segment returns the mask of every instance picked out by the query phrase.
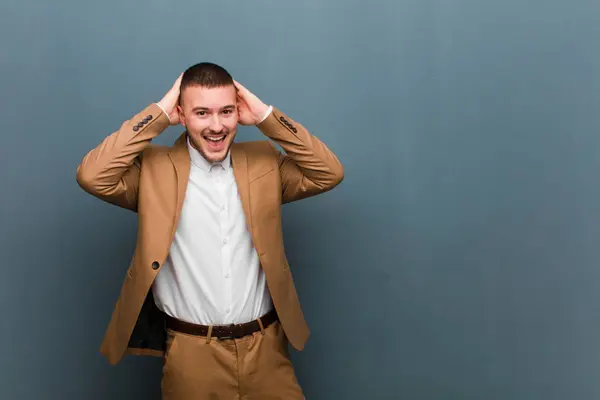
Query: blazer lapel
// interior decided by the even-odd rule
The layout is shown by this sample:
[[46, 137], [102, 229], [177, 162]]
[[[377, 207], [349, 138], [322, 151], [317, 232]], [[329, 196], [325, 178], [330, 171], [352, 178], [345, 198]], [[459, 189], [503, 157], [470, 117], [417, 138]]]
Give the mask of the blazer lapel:
[[[191, 163], [187, 146], [187, 134], [183, 133], [177, 140], [169, 152], [169, 156], [175, 168], [177, 179], [177, 193], [174, 230], [177, 228], [177, 222], [179, 219], [185, 196], [190, 170]], [[249, 183], [247, 157], [242, 145], [234, 142], [231, 148], [231, 157], [233, 170], [249, 231], [252, 232], [252, 217], [251, 213]]]
[[247, 156], [242, 145], [234, 142], [231, 148], [231, 153], [232, 165], [239, 194], [243, 207], [249, 232], [252, 232], [252, 219], [250, 201], [250, 199]]
[[172, 234], [177, 228], [178, 222], [183, 204], [189, 176], [191, 163], [187, 146], [187, 133], [184, 132], [176, 141], [169, 151], [169, 156], [174, 166], [176, 172], [177, 182], [176, 208], [175, 213], [175, 221]]

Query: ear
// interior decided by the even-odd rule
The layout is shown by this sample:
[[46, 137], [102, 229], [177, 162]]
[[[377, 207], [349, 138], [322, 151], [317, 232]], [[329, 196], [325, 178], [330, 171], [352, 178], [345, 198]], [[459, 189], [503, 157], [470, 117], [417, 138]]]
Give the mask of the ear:
[[181, 124], [182, 125], [187, 128], [185, 120], [184, 113], [182, 108], [178, 103], [177, 107], [177, 111], [179, 116], [179, 120]]

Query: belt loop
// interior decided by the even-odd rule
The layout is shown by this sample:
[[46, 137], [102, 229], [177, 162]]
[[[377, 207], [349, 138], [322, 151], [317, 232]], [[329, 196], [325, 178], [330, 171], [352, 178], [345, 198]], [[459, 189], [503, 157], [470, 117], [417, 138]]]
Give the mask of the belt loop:
[[212, 331], [213, 327], [214, 326], [210, 325], [209, 324], [208, 331], [206, 339], [206, 344], [210, 344], [211, 340]]
[[263, 335], [265, 335], [265, 332], [264, 327], [260, 316], [257, 320], [258, 323], [260, 327], [261, 333]]

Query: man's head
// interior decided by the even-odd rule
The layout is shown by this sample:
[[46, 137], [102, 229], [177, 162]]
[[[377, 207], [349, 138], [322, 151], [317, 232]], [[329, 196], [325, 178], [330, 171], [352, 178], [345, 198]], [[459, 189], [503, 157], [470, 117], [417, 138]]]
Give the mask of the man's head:
[[213, 63], [199, 63], [187, 69], [182, 76], [178, 109], [182, 125], [186, 128], [193, 146], [210, 162], [222, 161], [227, 155], [236, 134], [238, 121], [237, 104], [237, 95], [232, 76], [223, 68]]

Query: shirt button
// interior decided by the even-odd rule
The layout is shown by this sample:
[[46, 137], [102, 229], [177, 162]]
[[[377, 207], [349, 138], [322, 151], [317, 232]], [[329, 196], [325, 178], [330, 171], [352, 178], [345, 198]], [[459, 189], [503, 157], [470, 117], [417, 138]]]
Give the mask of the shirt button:
[[225, 238], [223, 240], [223, 244], [227, 244], [228, 240], [229, 239]]
[[226, 312], [228, 315], [231, 311], [231, 309], [229, 308], [228, 309], [227, 307]]
[[228, 273], [226, 273], [225, 276], [226, 279], [229, 279], [230, 278], [230, 274]]

